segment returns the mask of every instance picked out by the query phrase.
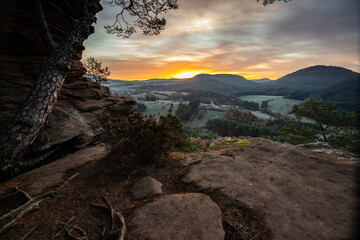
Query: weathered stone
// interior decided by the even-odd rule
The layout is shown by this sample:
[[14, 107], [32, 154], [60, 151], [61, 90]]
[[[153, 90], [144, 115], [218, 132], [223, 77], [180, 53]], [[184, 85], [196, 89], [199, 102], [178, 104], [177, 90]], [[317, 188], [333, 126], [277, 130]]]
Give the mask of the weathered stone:
[[30, 171], [22, 175], [16, 177], [4, 182], [0, 186], [0, 195], [7, 193], [8, 189], [16, 187], [19, 183], [20, 179], [28, 178], [30, 180], [25, 184], [28, 185], [25, 189], [32, 197], [38, 195], [45, 190], [62, 182], [65, 174], [69, 169], [76, 168], [88, 162], [101, 160], [105, 157], [109, 150], [103, 145], [98, 145], [81, 150], [49, 164], [43, 166]]
[[149, 176], [147, 176], [137, 181], [133, 187], [131, 192], [134, 198], [136, 199], [140, 199], [149, 198], [157, 195], [161, 195], [162, 193], [162, 183], [155, 179]]
[[[45, 121], [48, 114], [44, 109], [52, 109], [58, 95], [59, 99], [56, 105], [60, 110], [69, 111], [65, 115], [74, 117], [69, 117], [76, 127], [72, 127], [64, 122], [64, 119], [53, 117], [41, 132], [35, 148], [30, 153], [31, 158], [38, 157], [38, 154], [46, 154], [56, 149], [63, 152], [72, 147], [68, 141], [79, 136], [87, 136], [87, 143], [93, 142], [94, 136], [98, 134], [100, 127], [96, 118], [88, 121], [88, 114], [82, 115], [82, 103], [75, 108], [73, 102], [75, 96], [79, 97], [84, 104], [90, 100], [102, 100], [95, 108], [83, 108], [93, 115], [100, 115], [107, 110], [108, 104], [115, 104], [112, 99], [108, 101], [110, 97], [109, 90], [105, 87], [101, 87], [82, 77], [86, 70], [80, 61], [72, 59], [70, 65], [67, 52], [57, 51], [58, 61], [62, 66], [50, 66], [43, 79], [34, 87], [38, 90], [42, 89], [43, 95], [36, 96], [31, 100], [42, 102], [38, 106], [40, 111], [35, 112], [28, 108], [24, 114], [24, 119], [31, 124], [35, 121]], [[53, 61], [52, 56], [48, 57], [49, 53], [48, 48], [40, 36], [34, 16], [34, 7], [32, 2], [16, 0], [5, 3], [1, 1], [0, 6], [2, 10], [2, 19], [8, 27], [0, 27], [1, 42], [5, 44], [0, 44], [0, 70], [1, 74], [0, 83], [0, 130], [13, 120], [15, 115], [24, 105], [26, 99], [33, 87], [35, 80], [39, 78], [40, 72], [45, 61]], [[52, 6], [44, 3], [43, 7], [48, 26], [55, 42], [60, 43], [68, 34], [73, 24], [69, 19], [61, 14]], [[72, 1], [64, 5], [63, 1], [55, 1], [60, 9], [79, 9], [84, 6], [82, 1]], [[80, 46], [83, 40], [82, 31], [75, 31]], [[64, 87], [66, 91], [58, 94], [55, 90], [60, 88], [65, 79]], [[78, 59], [85, 47], [81, 46], [74, 58]], [[40, 141], [47, 138], [50, 133], [55, 135], [50, 141]], [[71, 71], [64, 77], [63, 71], [69, 71], [71, 66]], [[83, 17], [83, 12], [79, 11], [80, 16], [75, 17]], [[65, 125], [67, 129], [55, 125]], [[61, 80], [54, 85], [52, 81]], [[68, 134], [70, 130], [75, 130], [72, 134]], [[78, 119], [79, 125], [74, 124]], [[34, 133], [40, 132], [38, 128]], [[82, 89], [76, 89], [79, 85]], [[96, 0], [92, 3], [98, 4]], [[118, 98], [118, 102], [123, 101]], [[35, 152], [41, 150], [45, 152]], [[49, 147], [54, 149], [46, 149]]]
[[[69, 149], [80, 148], [97, 141], [101, 127], [97, 116], [101, 116], [104, 111], [114, 112], [112, 107], [130, 110], [136, 110], [136, 104], [129, 98], [110, 96], [109, 89], [99, 85], [83, 77], [84, 69], [80, 61], [72, 61], [72, 69], [65, 81], [62, 89], [59, 94], [56, 91], [51, 97], [53, 102], [55, 96], [59, 95], [58, 100], [54, 107], [47, 124], [42, 130], [30, 150], [37, 156], [44, 154], [71, 140], [72, 144], [82, 142], [78, 145], [65, 145], [66, 150], [59, 148], [59, 151], [65, 152]], [[24, 103], [31, 89], [28, 85], [32, 85], [40, 72], [44, 57], [35, 57], [29, 56], [25, 57], [3, 56], [0, 55], [0, 70], [7, 69], [5, 78], [0, 78], [0, 129], [13, 120], [15, 114]], [[41, 100], [38, 105], [41, 109], [46, 96], [40, 94]], [[28, 111], [23, 115], [25, 116], [30, 112]], [[76, 140], [81, 137], [81, 141]], [[44, 86], [37, 85], [39, 88]]]
[[153, 202], [146, 205], [141, 208], [136, 210], [132, 216], [129, 224], [132, 228], [132, 232], [150, 240], [179, 240], [190, 239], [213, 240], [219, 240], [224, 239], [225, 235], [222, 225], [222, 213], [219, 207], [206, 195], [199, 193], [188, 193], [186, 194], [176, 194], [162, 197]]
[[[312, 148], [290, 146], [268, 140], [258, 138], [253, 140], [253, 144], [245, 147], [242, 152], [234, 152], [234, 157], [223, 156], [220, 151], [211, 151], [202, 155], [201, 162], [191, 165], [189, 173], [184, 180], [188, 182], [193, 182], [205, 189], [218, 189], [228, 196], [239, 201], [243, 204], [250, 207], [263, 216], [267, 226], [271, 231], [275, 239], [352, 239], [351, 234], [356, 223], [356, 210], [359, 205], [359, 199], [356, 193], [358, 178], [357, 174], [360, 164], [349, 157], [339, 160], [337, 154], [328, 154], [324, 152], [313, 153]], [[192, 158], [199, 158], [195, 154]], [[318, 144], [314, 144], [318, 149]]]

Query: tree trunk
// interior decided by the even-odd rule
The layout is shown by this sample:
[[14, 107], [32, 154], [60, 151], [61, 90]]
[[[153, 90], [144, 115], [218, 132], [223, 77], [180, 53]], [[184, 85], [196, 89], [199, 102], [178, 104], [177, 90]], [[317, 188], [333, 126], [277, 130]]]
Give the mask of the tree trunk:
[[13, 175], [21, 171], [24, 166], [28, 166], [32, 164], [31, 162], [22, 160], [21, 157], [29, 146], [34, 141], [42, 127], [46, 124], [52, 109], [56, 102], [65, 79], [70, 69], [70, 63], [72, 59], [76, 58], [78, 52], [84, 49], [82, 42], [95, 31], [91, 24], [96, 21], [95, 14], [102, 9], [99, 0], [80, 0], [83, 8], [83, 16], [75, 19], [70, 30], [60, 43], [55, 43], [52, 38], [43, 13], [41, 7], [40, 0], [36, 0], [39, 8], [37, 14], [37, 18], [41, 34], [49, 50], [49, 55], [43, 66], [39, 77], [35, 82], [30, 95], [23, 107], [16, 115], [14, 120], [1, 132], [0, 147], [0, 164], [2, 173], [9, 176]]

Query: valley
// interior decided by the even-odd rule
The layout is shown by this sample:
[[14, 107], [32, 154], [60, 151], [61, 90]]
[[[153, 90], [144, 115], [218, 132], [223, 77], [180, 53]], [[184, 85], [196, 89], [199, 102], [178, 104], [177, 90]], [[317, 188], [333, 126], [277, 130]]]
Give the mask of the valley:
[[[147, 115], [153, 115], [157, 118], [170, 112], [175, 113], [180, 103], [188, 105], [191, 100], [198, 99], [200, 103], [197, 109], [187, 121], [183, 121], [184, 124], [193, 128], [204, 128], [209, 120], [216, 119], [225, 119], [230, 110], [235, 109], [245, 113], [250, 113], [256, 117], [258, 122], [277, 119], [296, 119], [293, 110], [293, 105], [301, 105], [305, 99], [310, 97], [322, 99], [326, 101], [337, 101], [344, 110], [354, 110], [358, 105], [355, 99], [359, 96], [358, 88], [352, 86], [359, 82], [359, 74], [343, 68], [330, 66], [313, 66], [286, 75], [274, 81], [267, 79], [262, 79], [251, 81], [241, 76], [229, 74], [200, 74], [188, 79], [152, 79], [140, 81], [132, 81], [110, 80], [108, 86], [112, 94], [119, 95], [127, 95], [133, 97], [144, 109], [140, 111]], [[346, 104], [347, 96], [351, 98], [352, 104]], [[302, 122], [313, 122], [303, 118]], [[336, 95], [331, 93], [338, 90]]]

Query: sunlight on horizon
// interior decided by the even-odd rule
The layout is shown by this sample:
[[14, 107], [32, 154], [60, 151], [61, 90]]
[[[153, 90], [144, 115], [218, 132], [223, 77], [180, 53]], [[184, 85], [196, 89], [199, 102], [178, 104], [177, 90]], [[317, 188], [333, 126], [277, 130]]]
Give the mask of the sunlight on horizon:
[[183, 72], [179, 74], [175, 75], [174, 74], [174, 78], [181, 78], [179, 79], [186, 78], [191, 78], [199, 74], [204, 73], [204, 71], [193, 71], [191, 72]]
[[[230, 72], [220, 71], [222, 72], [207, 70], [203, 70], [205, 69], [193, 71], [189, 70], [177, 71], [174, 73], [158, 73], [160, 74], [155, 73], [150, 75], [146, 74], [138, 78], [132, 77], [124, 77], [124, 75], [120, 74], [120, 75], [115, 73], [110, 76], [111, 79], [115, 80], [132, 81], [136, 81], [134, 80], [140, 81], [157, 78], [164, 79], [169, 79], [173, 78], [180, 79], [189, 79], [195, 77], [196, 75], [203, 74], [208, 74], [212, 75], [221, 74], [228, 74], [241, 76], [247, 79], [248, 80], [255, 80], [263, 78], [262, 76], [255, 73], [249, 72]], [[271, 80], [275, 80], [279, 77], [275, 75], [277, 74], [268, 74], [270, 75], [269, 79]], [[114, 73], [117, 70], [113, 70]]]

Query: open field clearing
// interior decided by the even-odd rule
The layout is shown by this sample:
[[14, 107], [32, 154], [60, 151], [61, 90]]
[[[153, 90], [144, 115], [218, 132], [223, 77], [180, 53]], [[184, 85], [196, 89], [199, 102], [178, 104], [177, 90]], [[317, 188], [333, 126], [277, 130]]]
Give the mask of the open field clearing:
[[261, 105], [262, 101], [268, 101], [268, 110], [275, 113], [280, 113], [283, 115], [285, 115], [292, 111], [292, 109], [295, 104], [299, 104], [303, 102], [304, 101], [290, 99], [286, 99], [281, 96], [277, 96], [259, 95], [246, 95], [238, 98], [245, 101], [255, 102], [258, 103], [261, 108]]
[[[206, 110], [200, 109], [198, 114], [193, 116], [188, 123], [185, 124], [194, 128], [200, 128], [205, 127], [207, 121], [211, 119], [222, 118], [224, 118], [226, 114], [226, 112], [210, 110]], [[201, 116], [201, 118], [200, 119], [197, 117]]]

